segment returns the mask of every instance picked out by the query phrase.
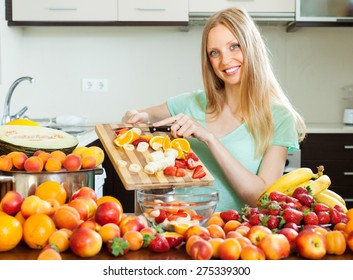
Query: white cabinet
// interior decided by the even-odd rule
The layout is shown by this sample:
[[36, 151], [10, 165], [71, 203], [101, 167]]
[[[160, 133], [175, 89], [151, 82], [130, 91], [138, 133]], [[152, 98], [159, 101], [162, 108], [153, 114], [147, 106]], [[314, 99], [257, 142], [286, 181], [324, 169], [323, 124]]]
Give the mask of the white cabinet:
[[121, 21], [144, 22], [153, 21], [160, 22], [158, 21], [179, 22], [188, 22], [189, 5], [188, 7], [189, 1], [187, 0], [119, 0], [118, 20]]
[[12, 21], [22, 21], [51, 22], [82, 21], [118, 21], [118, 4], [117, 0], [39, 0], [12, 0]]
[[295, 8], [295, 0], [189, 0], [189, 9], [190, 15], [195, 14], [208, 14], [213, 13], [226, 8], [234, 6], [243, 8], [247, 10], [251, 14], [270, 14], [287, 13], [294, 14]]

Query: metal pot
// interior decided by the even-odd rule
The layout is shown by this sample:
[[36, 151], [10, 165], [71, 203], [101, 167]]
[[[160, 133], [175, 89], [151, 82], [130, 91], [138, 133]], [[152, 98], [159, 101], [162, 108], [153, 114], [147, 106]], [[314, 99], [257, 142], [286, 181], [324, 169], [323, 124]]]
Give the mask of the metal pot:
[[74, 171], [44, 172], [8, 171], [0, 171], [0, 198], [2, 198], [5, 193], [10, 190], [14, 190], [20, 193], [24, 197], [34, 194], [38, 186], [42, 183], [46, 181], [55, 181], [63, 185], [67, 193], [67, 197], [71, 197], [72, 193], [73, 193], [81, 187], [86, 186], [94, 189], [95, 185], [95, 175], [103, 174], [103, 168], [99, 168], [95, 169]]

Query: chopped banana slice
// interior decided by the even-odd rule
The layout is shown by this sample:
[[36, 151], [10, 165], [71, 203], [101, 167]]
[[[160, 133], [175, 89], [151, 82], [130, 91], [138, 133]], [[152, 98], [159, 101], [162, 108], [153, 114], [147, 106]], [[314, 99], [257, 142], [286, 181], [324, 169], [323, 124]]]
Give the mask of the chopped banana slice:
[[140, 152], [146, 152], [148, 150], [149, 146], [150, 145], [146, 142], [140, 142], [137, 146], [136, 150]]
[[160, 147], [161, 149], [163, 145], [159, 143], [153, 143], [152, 145], [152, 149], [156, 151], [160, 149]]
[[124, 147], [123, 148], [127, 151], [133, 151], [135, 148], [133, 144], [126, 144], [122, 146]]
[[156, 161], [160, 159], [163, 159], [164, 157], [164, 155], [162, 151], [155, 151], [157, 152], [153, 152], [148, 155], [146, 159], [147, 162], [151, 162]]
[[140, 128], [136, 127], [134, 127], [130, 129], [136, 133], [136, 134], [141, 135], [142, 132]]
[[117, 160], [117, 163], [119, 167], [126, 167], [127, 166], [127, 162], [123, 160]]
[[133, 164], [130, 164], [129, 169], [130, 172], [139, 173], [142, 168], [139, 164], [135, 163], [131, 163]]
[[166, 149], [164, 153], [165, 157], [173, 157], [174, 159], [177, 158], [178, 154], [178, 151], [177, 150], [172, 148], [167, 148], [169, 149]]

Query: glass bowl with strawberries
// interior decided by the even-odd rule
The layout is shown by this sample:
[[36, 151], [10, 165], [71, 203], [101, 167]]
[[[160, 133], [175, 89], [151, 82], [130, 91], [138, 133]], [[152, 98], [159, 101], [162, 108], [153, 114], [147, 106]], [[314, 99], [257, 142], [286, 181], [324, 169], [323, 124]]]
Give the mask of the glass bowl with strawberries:
[[219, 198], [219, 192], [215, 189], [211, 187], [187, 187], [183, 188], [152, 189], [141, 189], [137, 191], [137, 201], [143, 215], [151, 225], [160, 225], [164, 230], [173, 231], [176, 225], [180, 225], [189, 226], [197, 224], [204, 225], [215, 211]]

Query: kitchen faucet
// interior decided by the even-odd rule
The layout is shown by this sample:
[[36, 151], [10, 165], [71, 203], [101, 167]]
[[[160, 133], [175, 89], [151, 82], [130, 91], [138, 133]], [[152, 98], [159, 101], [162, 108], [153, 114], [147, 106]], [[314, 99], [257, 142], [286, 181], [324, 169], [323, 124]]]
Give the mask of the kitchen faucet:
[[21, 77], [14, 81], [10, 87], [7, 93], [6, 99], [5, 100], [3, 116], [1, 122], [2, 126], [3, 125], [12, 120], [17, 119], [18, 119], [23, 116], [24, 113], [28, 110], [28, 106], [23, 107], [20, 111], [13, 115], [10, 115], [10, 108], [11, 98], [14, 91], [17, 86], [17, 85], [23, 81], [27, 80], [32, 83], [34, 82], [34, 78], [27, 76], [23, 77]]

